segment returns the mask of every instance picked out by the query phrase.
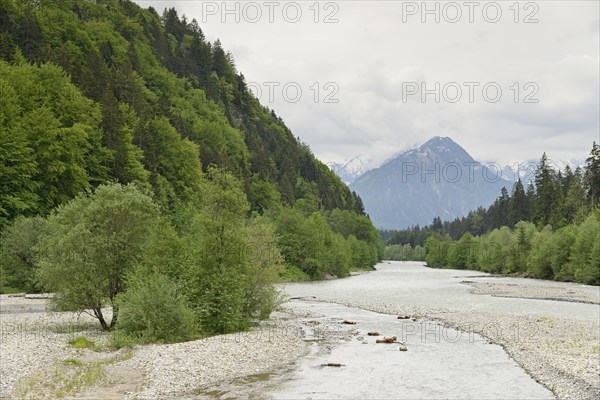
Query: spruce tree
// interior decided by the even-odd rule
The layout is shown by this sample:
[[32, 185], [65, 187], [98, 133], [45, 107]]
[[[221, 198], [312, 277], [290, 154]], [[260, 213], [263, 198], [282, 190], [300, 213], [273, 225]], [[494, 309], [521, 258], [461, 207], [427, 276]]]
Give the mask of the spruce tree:
[[585, 171], [585, 181], [590, 205], [592, 209], [599, 203], [600, 195], [600, 145], [594, 142], [589, 156], [586, 160]]
[[536, 199], [534, 203], [534, 220], [538, 225], [545, 226], [550, 222], [554, 209], [555, 190], [556, 190], [554, 183], [555, 177], [555, 173], [549, 163], [550, 162], [544, 152], [535, 173], [535, 177]]
[[528, 221], [530, 218], [529, 212], [529, 208], [527, 196], [525, 192], [523, 184], [520, 178], [514, 185], [512, 191], [512, 195], [510, 201], [510, 212], [509, 216], [510, 222], [510, 226], [514, 226], [517, 222], [522, 221]]

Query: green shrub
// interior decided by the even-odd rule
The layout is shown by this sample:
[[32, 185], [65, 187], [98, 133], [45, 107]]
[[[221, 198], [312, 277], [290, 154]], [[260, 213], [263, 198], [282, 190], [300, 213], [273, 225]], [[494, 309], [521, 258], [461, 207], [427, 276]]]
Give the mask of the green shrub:
[[127, 343], [129, 338], [141, 343], [162, 342], [169, 343], [189, 340], [196, 337], [197, 326], [193, 311], [188, 305], [187, 300], [178, 292], [178, 288], [167, 276], [157, 273], [153, 273], [147, 276], [130, 276], [128, 289], [118, 297], [117, 302], [119, 304], [120, 314], [114, 339], [113, 344], [120, 344]]
[[37, 292], [39, 289], [35, 275], [38, 268], [38, 245], [41, 238], [48, 229], [48, 224], [46, 220], [41, 217], [30, 217], [32, 218], [19, 217], [10, 225], [6, 227], [0, 236], [0, 293]]
[[282, 282], [288, 282], [309, 281], [311, 277], [300, 268], [289, 264], [286, 264], [283, 271], [279, 272], [279, 280]]

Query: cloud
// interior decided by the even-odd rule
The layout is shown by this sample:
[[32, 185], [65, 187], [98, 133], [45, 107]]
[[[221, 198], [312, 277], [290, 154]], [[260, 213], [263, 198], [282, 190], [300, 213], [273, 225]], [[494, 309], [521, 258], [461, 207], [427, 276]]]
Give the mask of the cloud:
[[[474, 23], [468, 23], [468, 9], [462, 6], [462, 19], [455, 24], [445, 21], [454, 15], [444, 2], [427, 2], [427, 7], [440, 9], [440, 23], [434, 23], [434, 15], [426, 15], [427, 23], [421, 23], [422, 14], [408, 15], [404, 12], [411, 2], [317, 2], [297, 2], [302, 10], [302, 18], [296, 23], [287, 22], [282, 11], [289, 2], [280, 2], [270, 23], [263, 2], [256, 2], [262, 9], [262, 19], [254, 24], [244, 20], [242, 13], [238, 24], [220, 8], [216, 15], [202, 14], [209, 2], [137, 0], [143, 6], [152, 6], [160, 12], [165, 7], [174, 7], [189, 19], [197, 18], [208, 40], [220, 38], [225, 48], [232, 51], [239, 69], [251, 83], [280, 82], [272, 104], [264, 95], [261, 101], [276, 111], [297, 136], [311, 147], [314, 153], [325, 162], [347, 160], [358, 154], [375, 166], [399, 151], [425, 141], [434, 135], [451, 136], [477, 159], [500, 161], [536, 159], [545, 151], [554, 159], [584, 158], [594, 140], [599, 141], [599, 3], [558, 1], [519, 3], [519, 15], [509, 8], [513, 2], [498, 2], [503, 15], [498, 23], [486, 23], [482, 9], [490, 2], [480, 2], [473, 12]], [[479, 82], [475, 102], [469, 103], [464, 96], [458, 103], [434, 102], [429, 94], [424, 104], [416, 95], [403, 102], [403, 88], [409, 82], [426, 83], [428, 88], [449, 83]], [[502, 99], [495, 104], [482, 99], [481, 86], [494, 81], [502, 88]], [[302, 98], [296, 103], [288, 102], [280, 89], [287, 83], [296, 83], [302, 89]], [[524, 96], [534, 91], [524, 86], [529, 82], [536, 84], [538, 103], [523, 103]], [[518, 83], [520, 99], [515, 104], [513, 84]], [[338, 91], [324, 88], [328, 82], [334, 83]], [[538, 23], [522, 23], [528, 17], [538, 19]], [[328, 94], [339, 103], [323, 102]], [[338, 23], [323, 23], [328, 16]], [[236, 2], [226, 2], [231, 10]], [[213, 2], [219, 9], [223, 2]], [[487, 16], [494, 15], [491, 7]]]

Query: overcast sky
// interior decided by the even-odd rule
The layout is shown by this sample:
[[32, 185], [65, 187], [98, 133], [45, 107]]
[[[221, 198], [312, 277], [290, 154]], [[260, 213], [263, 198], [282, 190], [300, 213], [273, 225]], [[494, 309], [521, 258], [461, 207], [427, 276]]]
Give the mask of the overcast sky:
[[[209, 41], [220, 39], [225, 49], [232, 52], [239, 71], [261, 91], [261, 102], [275, 110], [292, 130], [324, 162], [341, 162], [360, 154], [373, 168], [394, 154], [423, 142], [433, 136], [450, 136], [479, 161], [509, 162], [539, 158], [544, 150], [555, 160], [584, 159], [594, 141], [600, 141], [599, 112], [600, 108], [599, 1], [550, 1], [520, 2], [516, 8], [513, 1], [426, 2], [431, 14], [426, 14], [421, 2], [391, 1], [284, 1], [262, 2], [148, 1], [136, 0], [142, 7], [153, 6], [160, 14], [165, 7], [174, 7], [189, 20], [196, 18]], [[423, 88], [430, 91], [423, 99]]]

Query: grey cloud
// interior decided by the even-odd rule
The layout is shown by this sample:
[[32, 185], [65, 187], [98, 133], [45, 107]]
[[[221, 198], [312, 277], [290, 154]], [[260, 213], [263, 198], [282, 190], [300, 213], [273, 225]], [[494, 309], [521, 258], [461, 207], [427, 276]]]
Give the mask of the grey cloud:
[[[273, 23], [223, 23], [214, 18], [201, 26], [209, 40], [220, 38], [225, 48], [232, 51], [239, 69], [251, 82], [299, 82], [305, 94], [298, 103], [290, 104], [279, 96], [273, 104], [263, 103], [276, 110], [295, 134], [312, 147], [314, 153], [324, 161], [341, 161], [360, 154], [374, 166], [396, 153], [435, 135], [451, 136], [477, 159], [502, 161], [537, 159], [544, 150], [555, 159], [584, 158], [593, 140], [599, 140], [599, 6], [599, 2], [536, 2], [540, 7], [537, 24], [515, 24], [505, 2], [504, 18], [497, 24], [483, 23], [480, 18], [474, 23], [421, 23], [418, 17], [402, 23], [401, 2], [357, 2], [339, 2], [338, 24], [316, 24], [308, 18], [297, 24], [290, 24], [280, 20]], [[462, 101], [456, 104], [412, 101], [402, 103], [402, 83], [411, 82], [435, 82], [498, 81], [505, 91], [502, 101], [492, 105], [480, 100], [473, 104]], [[532, 81], [540, 84], [539, 105], [510, 102], [509, 86], [516, 81], [523, 83]], [[339, 85], [338, 104], [313, 103], [308, 88], [314, 82], [335, 82]], [[160, 13], [164, 7], [174, 6], [189, 18], [201, 19], [201, 1], [137, 1], [144, 6], [153, 5]]]

